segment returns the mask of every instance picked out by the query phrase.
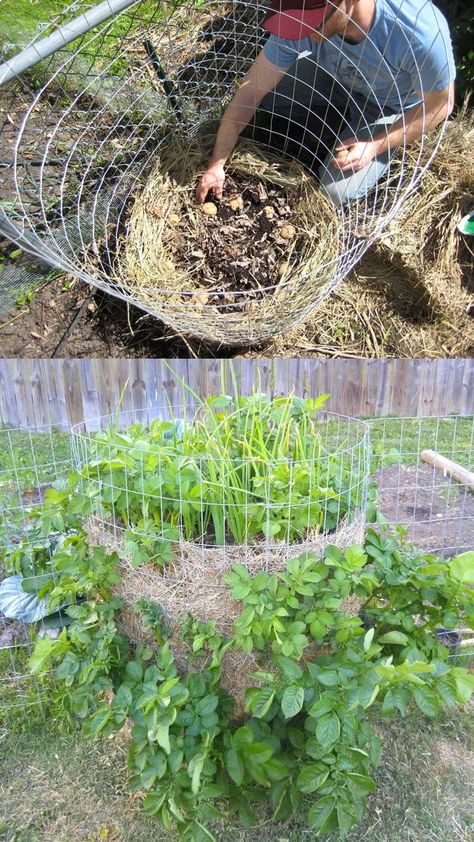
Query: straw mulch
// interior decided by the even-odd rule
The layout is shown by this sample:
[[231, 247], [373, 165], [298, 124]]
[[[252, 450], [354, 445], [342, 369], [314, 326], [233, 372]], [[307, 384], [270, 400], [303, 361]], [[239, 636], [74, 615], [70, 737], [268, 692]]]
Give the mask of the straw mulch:
[[[314, 314], [295, 331], [266, 346], [263, 352], [265, 356], [307, 355], [428, 358], [473, 356], [474, 352], [474, 246], [472, 238], [464, 237], [457, 230], [458, 222], [474, 205], [474, 114], [466, 105], [450, 123], [437, 155], [415, 192], [408, 197], [397, 216], [349, 278], [337, 287]], [[416, 159], [417, 150], [414, 146], [409, 157]]]
[[[248, 140], [240, 143], [227, 164], [227, 189], [234, 188], [216, 205], [218, 214], [209, 217], [195, 201], [196, 182], [209, 159], [215, 135], [203, 133], [189, 141], [175, 134], [164, 142], [151, 172], [137, 190], [119, 247], [118, 271], [126, 279], [129, 292], [135, 299], [183, 332], [210, 340], [236, 344], [248, 340], [255, 320], [255, 336], [274, 335], [294, 322], [294, 313], [308, 308], [308, 295], [313, 300], [323, 296], [333, 282], [340, 248], [338, 216], [332, 204], [315, 182], [299, 164], [260, 150]], [[252, 192], [264, 193], [261, 203], [252, 199]]]
[[[176, 544], [175, 561], [162, 570], [151, 563], [134, 569], [124, 548], [124, 537], [120, 529], [114, 531], [106, 525], [91, 519], [88, 526], [88, 534], [91, 542], [117, 552], [121, 559], [119, 569], [121, 582], [114, 591], [124, 603], [118, 617], [118, 627], [133, 642], [152, 643], [154, 639], [135, 607], [138, 598], [144, 598], [160, 605], [171, 630], [171, 639], [180, 669], [184, 671], [189, 667], [188, 654], [179, 636], [179, 620], [186, 614], [191, 614], [203, 622], [216, 621], [216, 630], [228, 637], [232, 635], [233, 625], [243, 608], [242, 603], [233, 599], [230, 588], [224, 583], [224, 575], [237, 562], [244, 564], [253, 574], [263, 569], [272, 572], [285, 569], [288, 561], [308, 551], [320, 555], [330, 543], [343, 549], [363, 541], [365, 520], [362, 514], [349, 523], [343, 523], [333, 534], [313, 535], [310, 540], [294, 545], [269, 546], [265, 543], [245, 546], [231, 545], [220, 548], [182, 541]], [[225, 656], [222, 667], [222, 686], [236, 699], [236, 711], [242, 714], [245, 689], [254, 683], [249, 677], [259, 666], [256, 654], [231, 651]], [[342, 604], [342, 610], [352, 615], [357, 615], [360, 605], [357, 599], [349, 598]]]

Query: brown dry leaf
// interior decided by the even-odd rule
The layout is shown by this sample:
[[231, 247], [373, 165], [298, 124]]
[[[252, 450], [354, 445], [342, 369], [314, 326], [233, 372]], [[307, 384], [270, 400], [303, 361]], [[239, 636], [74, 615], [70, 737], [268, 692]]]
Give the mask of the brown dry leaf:
[[148, 205], [146, 208], [146, 212], [150, 215], [157, 218], [163, 218], [164, 214], [162, 209], [158, 207], [152, 205]]

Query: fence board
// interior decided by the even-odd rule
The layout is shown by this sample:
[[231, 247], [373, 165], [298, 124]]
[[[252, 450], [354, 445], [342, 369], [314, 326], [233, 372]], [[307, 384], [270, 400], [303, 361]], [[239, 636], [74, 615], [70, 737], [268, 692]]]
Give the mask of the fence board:
[[125, 359], [85, 360], [5, 360], [0, 360], [0, 424], [28, 429], [41, 424], [53, 424], [64, 427], [83, 420], [115, 413], [125, 384], [122, 406], [128, 420], [145, 420], [160, 411], [167, 411], [168, 402], [175, 405], [181, 402], [180, 377], [202, 396], [220, 392], [222, 379], [226, 392], [232, 392], [231, 364], [240, 392], [247, 394], [258, 388], [272, 395], [289, 393], [293, 388], [296, 394], [313, 397], [324, 392], [332, 394], [327, 406], [330, 410], [357, 416], [418, 416], [455, 414], [474, 415], [474, 360], [425, 360], [393, 359], [381, 360], [241, 359], [232, 361], [208, 360], [129, 360]]

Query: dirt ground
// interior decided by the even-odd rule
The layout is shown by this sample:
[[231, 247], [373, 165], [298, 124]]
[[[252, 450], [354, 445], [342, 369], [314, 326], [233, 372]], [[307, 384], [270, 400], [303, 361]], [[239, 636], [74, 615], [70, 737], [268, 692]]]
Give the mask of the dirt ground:
[[[432, 307], [425, 299], [430, 294], [399, 274], [397, 267], [387, 263], [384, 284], [373, 276], [374, 260], [370, 253], [353, 274], [338, 287], [321, 307], [315, 317], [294, 331], [292, 336], [253, 348], [233, 349], [178, 335], [158, 320], [140, 310], [76, 280], [63, 276], [40, 287], [31, 299], [12, 309], [0, 322], [0, 356], [6, 358], [25, 357], [29, 358], [184, 357], [272, 356], [315, 357], [432, 357], [432, 342], [427, 352], [424, 338], [435, 331], [439, 337], [435, 357], [459, 356], [449, 342], [456, 339], [450, 315]], [[474, 356], [474, 280], [469, 271], [466, 275], [464, 299], [455, 305], [461, 318], [466, 357]]]
[[0, 323], [0, 356], [4, 358], [43, 358], [62, 357], [66, 358], [147, 357], [190, 357], [189, 345], [142, 311], [76, 280], [69, 281], [62, 277], [46, 284], [35, 292], [31, 300], [17, 306]]
[[398, 465], [382, 468], [376, 476], [378, 485], [377, 506], [391, 525], [402, 524], [407, 530], [407, 539], [417, 547], [439, 553], [447, 558], [474, 549], [474, 492], [445, 477], [441, 471], [424, 464], [413, 466]]

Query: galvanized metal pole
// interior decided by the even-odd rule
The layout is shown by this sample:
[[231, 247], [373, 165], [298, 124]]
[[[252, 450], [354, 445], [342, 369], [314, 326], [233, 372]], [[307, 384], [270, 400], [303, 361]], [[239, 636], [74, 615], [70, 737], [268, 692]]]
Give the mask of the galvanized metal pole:
[[137, 3], [137, 0], [106, 0], [70, 21], [58, 27], [51, 35], [39, 40], [27, 47], [18, 54], [0, 65], [0, 86], [6, 83], [32, 67], [98, 25], [113, 17], [125, 9]]

